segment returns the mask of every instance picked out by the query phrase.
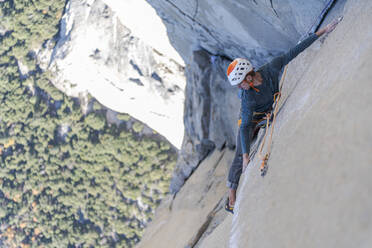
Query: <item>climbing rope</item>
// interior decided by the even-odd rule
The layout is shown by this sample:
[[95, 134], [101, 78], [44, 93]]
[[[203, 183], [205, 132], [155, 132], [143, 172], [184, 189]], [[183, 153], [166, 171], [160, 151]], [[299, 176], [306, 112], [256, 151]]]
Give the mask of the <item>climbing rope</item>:
[[260, 168], [261, 174], [262, 175], [266, 174], [267, 167], [267, 163], [271, 152], [272, 138], [274, 128], [277, 114], [279, 109], [279, 101], [281, 97], [281, 93], [288, 66], [289, 65], [286, 65], [282, 76], [280, 82], [280, 87], [279, 92], [275, 93], [274, 96], [274, 101], [273, 120], [271, 125], [270, 134], [270, 135], [265, 155], [262, 155], [263, 149], [265, 145], [269, 127], [269, 124], [271, 116], [271, 112], [267, 113], [266, 116], [266, 123], [265, 134], [259, 150], [259, 156], [262, 161]]

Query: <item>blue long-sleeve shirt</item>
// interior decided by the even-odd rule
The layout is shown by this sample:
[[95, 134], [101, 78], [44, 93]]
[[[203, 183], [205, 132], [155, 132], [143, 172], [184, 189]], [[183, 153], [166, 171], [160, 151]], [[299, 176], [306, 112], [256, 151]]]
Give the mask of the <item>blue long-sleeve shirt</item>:
[[255, 87], [260, 90], [257, 92], [251, 88], [247, 90], [240, 89], [239, 94], [241, 101], [241, 121], [240, 132], [242, 153], [249, 153], [250, 145], [250, 133], [252, 125], [253, 112], [264, 112], [269, 111], [273, 103], [273, 95], [279, 91], [279, 75], [284, 66], [287, 64], [299, 54], [313, 43], [318, 37], [314, 32], [307, 38], [286, 53], [273, 59], [272, 61], [264, 65], [256, 71], [261, 74], [263, 81], [261, 85]]

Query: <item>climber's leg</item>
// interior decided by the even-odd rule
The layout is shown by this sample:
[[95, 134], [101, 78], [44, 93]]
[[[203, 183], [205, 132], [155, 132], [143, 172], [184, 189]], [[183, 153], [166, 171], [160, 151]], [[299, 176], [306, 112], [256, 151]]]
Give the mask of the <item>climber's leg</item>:
[[235, 155], [230, 168], [227, 182], [226, 186], [230, 189], [229, 192], [229, 197], [230, 205], [234, 205], [236, 198], [236, 190], [237, 190], [241, 174], [242, 174], [242, 156], [240, 134], [240, 129], [238, 132], [236, 143], [236, 148]]

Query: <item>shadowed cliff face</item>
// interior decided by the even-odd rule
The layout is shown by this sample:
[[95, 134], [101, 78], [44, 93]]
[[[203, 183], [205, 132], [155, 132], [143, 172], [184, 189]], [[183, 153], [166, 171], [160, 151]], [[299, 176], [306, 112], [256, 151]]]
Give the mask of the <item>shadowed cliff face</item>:
[[297, 42], [302, 35], [308, 32], [328, 1], [327, 0], [297, 1], [288, 0], [277, 2], [273, 1], [255, 0], [248, 1], [240, 0], [231, 2], [227, 1], [216, 2], [211, 0], [204, 1], [160, 0], [162, 1], [147, 0], [157, 11], [167, 26], [169, 36], [172, 43], [187, 63], [191, 61], [192, 51], [199, 47], [215, 55], [226, 56], [230, 58], [239, 57], [245, 57], [250, 59], [256, 67], [270, 60], [272, 56], [284, 51]]
[[[157, 215], [144, 236], [139, 247], [165, 247], [163, 241], [170, 237], [180, 237], [173, 247], [370, 247], [372, 243], [371, 235], [372, 229], [371, 201], [372, 184], [370, 179], [372, 159], [372, 133], [370, 127], [372, 107], [370, 100], [372, 89], [370, 81], [372, 62], [372, 31], [368, 27], [371, 22], [372, 2], [359, 0], [346, 2], [344, 10], [344, 19], [332, 33], [319, 39], [290, 63], [283, 88], [280, 110], [274, 131], [272, 151], [268, 164], [268, 170], [265, 177], [260, 177], [259, 168], [261, 161], [257, 155], [252, 160], [247, 170], [242, 176], [238, 190], [238, 196], [233, 216], [225, 212], [219, 203], [225, 199], [225, 191], [212, 192], [219, 195], [213, 203], [207, 191], [202, 191], [204, 183], [212, 186], [214, 190], [221, 189], [213, 182], [212, 173], [205, 173], [209, 169], [214, 170], [216, 161], [220, 161], [215, 152], [205, 160], [191, 176], [173, 200], [174, 204], [166, 218], [161, 214]], [[194, 219], [177, 219], [177, 215], [183, 216], [191, 204], [197, 213], [203, 212], [205, 217], [199, 216], [199, 222]], [[264, 134], [262, 129], [251, 149], [257, 149], [259, 139]], [[231, 157], [223, 162], [227, 171], [231, 161]], [[199, 182], [201, 194], [195, 187], [194, 182]], [[208, 199], [212, 202], [199, 202], [194, 199]], [[190, 198], [185, 192], [198, 195]], [[206, 174], [204, 180], [199, 178], [202, 173]], [[336, 8], [338, 15], [344, 8]], [[178, 228], [169, 228], [170, 224]], [[167, 203], [172, 206], [172, 201]]]

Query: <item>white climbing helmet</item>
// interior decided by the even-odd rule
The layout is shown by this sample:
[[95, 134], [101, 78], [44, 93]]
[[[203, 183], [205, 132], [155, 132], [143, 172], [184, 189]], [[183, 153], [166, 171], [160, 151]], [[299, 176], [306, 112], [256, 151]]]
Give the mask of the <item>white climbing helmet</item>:
[[230, 63], [227, 70], [227, 74], [229, 81], [232, 86], [236, 85], [243, 81], [244, 77], [245, 79], [246, 74], [253, 70], [253, 66], [252, 65], [247, 59], [241, 58], [235, 58], [234, 61]]

